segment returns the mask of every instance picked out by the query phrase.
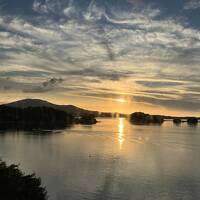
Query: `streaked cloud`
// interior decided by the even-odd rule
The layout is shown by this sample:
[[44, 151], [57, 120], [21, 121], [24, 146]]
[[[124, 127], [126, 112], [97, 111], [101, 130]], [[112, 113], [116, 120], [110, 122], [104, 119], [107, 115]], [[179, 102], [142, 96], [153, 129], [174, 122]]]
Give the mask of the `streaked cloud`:
[[198, 0], [187, 0], [189, 1], [185, 4], [184, 9], [187, 10], [200, 9], [200, 1]]
[[[167, 108], [182, 107], [183, 110], [198, 109], [200, 94], [198, 87], [200, 70], [199, 66], [200, 60], [200, 30], [190, 25], [190, 20], [183, 16], [175, 18], [165, 14], [165, 9], [154, 2], [149, 2], [136, 0], [118, 1], [114, 4], [110, 1], [88, 0], [83, 2], [79, 0], [36, 0], [28, 2], [30, 13], [23, 14], [4, 10], [0, 15], [0, 78], [2, 94], [6, 91], [18, 91], [25, 95], [31, 93], [52, 93], [56, 92], [62, 95], [66, 92], [70, 95], [82, 96], [90, 98], [96, 97], [110, 99], [121, 97], [124, 90], [124, 97], [135, 103], [140, 102], [155, 105], [160, 105]], [[198, 1], [188, 1], [179, 6], [183, 9], [198, 9]], [[105, 92], [108, 88], [110, 92]], [[189, 103], [193, 103], [193, 108]]]
[[182, 85], [184, 84], [180, 82], [170, 81], [160, 81], [162, 80], [158, 81], [147, 81], [141, 80], [143, 81], [139, 80], [141, 81], [136, 81], [136, 83], [148, 88], [159, 88], [166, 87], [164, 88], [169, 87], [175, 87], [181, 85]]
[[42, 85], [37, 86], [27, 89], [23, 90], [23, 92], [28, 93], [39, 93], [48, 92], [53, 90], [57, 88], [56, 87], [64, 81], [62, 78], [51, 78], [51, 79], [46, 81], [41, 84]]

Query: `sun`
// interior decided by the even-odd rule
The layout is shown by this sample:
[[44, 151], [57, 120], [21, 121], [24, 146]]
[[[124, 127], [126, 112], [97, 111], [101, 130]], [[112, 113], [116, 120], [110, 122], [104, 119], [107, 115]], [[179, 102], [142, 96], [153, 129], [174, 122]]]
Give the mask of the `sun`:
[[125, 103], [127, 101], [124, 99], [117, 99], [117, 101], [121, 103]]

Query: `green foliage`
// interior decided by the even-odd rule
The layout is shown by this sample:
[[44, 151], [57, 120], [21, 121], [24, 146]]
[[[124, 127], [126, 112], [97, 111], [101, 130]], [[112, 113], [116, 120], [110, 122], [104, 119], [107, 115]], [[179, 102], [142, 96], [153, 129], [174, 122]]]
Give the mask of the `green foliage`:
[[45, 188], [41, 186], [41, 181], [38, 177], [37, 179], [34, 174], [28, 175], [24, 175], [17, 165], [13, 165], [7, 166], [5, 162], [0, 161], [0, 199], [3, 200], [47, 200], [47, 193]]

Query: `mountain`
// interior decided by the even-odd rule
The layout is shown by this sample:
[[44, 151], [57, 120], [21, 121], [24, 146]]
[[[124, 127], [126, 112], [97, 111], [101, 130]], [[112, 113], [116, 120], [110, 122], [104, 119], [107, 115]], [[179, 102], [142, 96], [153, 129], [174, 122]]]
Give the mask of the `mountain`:
[[23, 109], [29, 107], [53, 107], [53, 108], [58, 106], [55, 104], [53, 104], [47, 101], [38, 99], [24, 99], [22, 100], [21, 100], [13, 102], [7, 104], [3, 104], [10, 107], [21, 108]]
[[71, 105], [60, 105], [54, 104], [44, 100], [38, 99], [25, 99], [21, 100], [13, 102], [6, 104], [3, 105], [16, 108], [22, 108], [22, 109], [30, 107], [48, 107], [56, 109], [63, 111], [64, 111], [75, 116], [83, 115], [87, 114], [91, 114], [98, 115], [98, 112], [96, 111], [91, 111], [87, 110]]

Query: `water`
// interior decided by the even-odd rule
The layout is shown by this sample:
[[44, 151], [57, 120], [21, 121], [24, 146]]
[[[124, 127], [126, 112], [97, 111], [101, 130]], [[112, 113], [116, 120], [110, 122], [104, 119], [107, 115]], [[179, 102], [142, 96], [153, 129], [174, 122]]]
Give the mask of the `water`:
[[27, 173], [35, 173], [42, 178], [42, 182], [46, 186], [50, 200], [196, 200], [200, 199], [200, 126], [192, 127], [185, 124], [178, 126], [173, 125], [172, 122], [167, 122], [161, 126], [139, 126], [131, 125], [124, 119], [101, 119], [101, 123], [91, 126], [84, 126], [78, 125], [66, 130], [43, 134], [36, 134], [25, 132], [9, 132], [0, 134], [0, 155], [2, 159], [9, 163], [20, 163], [20, 167]]

